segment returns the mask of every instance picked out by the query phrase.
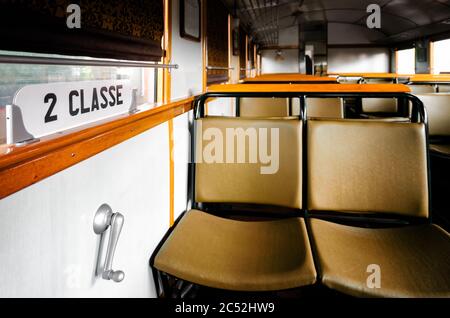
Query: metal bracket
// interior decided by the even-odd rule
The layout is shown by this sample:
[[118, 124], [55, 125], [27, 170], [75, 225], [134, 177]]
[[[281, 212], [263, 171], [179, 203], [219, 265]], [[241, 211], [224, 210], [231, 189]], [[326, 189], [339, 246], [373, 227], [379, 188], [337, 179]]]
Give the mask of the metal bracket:
[[137, 98], [138, 92], [138, 90], [136, 89], [132, 89], [132, 100], [131, 105], [129, 109], [129, 114], [134, 114], [140, 111], [139, 110], [137, 107], [138, 105], [137, 101], [138, 97]]
[[27, 131], [23, 122], [22, 112], [19, 106], [13, 105], [8, 105], [5, 107], [6, 119], [6, 143], [10, 145], [22, 146], [40, 141], [35, 137]]

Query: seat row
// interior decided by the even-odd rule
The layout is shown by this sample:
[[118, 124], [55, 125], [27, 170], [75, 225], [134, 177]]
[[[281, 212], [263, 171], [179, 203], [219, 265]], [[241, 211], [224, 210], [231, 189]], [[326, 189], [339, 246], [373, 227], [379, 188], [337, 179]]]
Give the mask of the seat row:
[[[430, 131], [431, 143], [430, 147], [432, 152], [444, 156], [450, 157], [450, 93], [424, 93], [415, 95], [424, 103], [428, 115]], [[299, 99], [295, 98], [291, 99], [287, 98], [239, 98], [240, 117], [254, 118], [261, 117], [286, 117], [292, 115], [298, 116], [300, 113]], [[345, 116], [344, 99], [337, 97], [330, 97], [328, 98], [310, 98], [307, 100], [308, 108], [308, 117], [315, 118], [328, 118], [343, 119]], [[380, 119], [380, 113], [387, 114], [394, 114], [398, 112], [398, 98], [361, 98], [361, 108], [363, 113], [370, 114], [369, 118], [376, 119]], [[397, 117], [393, 118], [399, 120], [404, 120], [404, 118]], [[386, 115], [382, 117], [388, 119]]]
[[[298, 99], [276, 98], [239, 98], [240, 117], [284, 117], [292, 115], [297, 116], [300, 114], [300, 107]], [[345, 114], [344, 99], [337, 97], [331, 97], [327, 98], [308, 98], [308, 116], [314, 118], [344, 118]], [[397, 98], [361, 98], [361, 108], [364, 113], [395, 113], [398, 111]]]
[[[192, 209], [187, 211], [153, 255], [151, 264], [156, 272], [165, 273], [186, 281], [214, 288], [239, 291], [263, 291], [284, 290], [318, 284], [354, 296], [406, 297], [450, 297], [450, 236], [446, 231], [431, 223], [429, 197], [427, 131], [425, 122], [388, 122], [340, 119], [260, 118], [235, 118], [207, 117], [195, 120], [195, 143], [197, 160], [193, 168]], [[214, 143], [219, 136], [229, 136], [230, 129], [245, 132], [243, 145], [246, 162], [221, 161], [231, 149], [219, 149], [221, 143]], [[251, 138], [263, 138], [269, 146], [263, 152], [266, 156], [252, 156]], [[267, 174], [261, 173], [261, 167], [268, 165], [267, 154], [274, 160], [278, 160], [276, 172]], [[213, 159], [197, 161], [206, 151]], [[239, 140], [234, 141], [232, 150], [239, 152]]]
[[[312, 120], [307, 124], [307, 172], [302, 169], [302, 122], [297, 120], [255, 120], [214, 118], [201, 120], [203, 126], [223, 130], [232, 126], [276, 128], [280, 130], [280, 169], [275, 175], [262, 175], [255, 164], [196, 164], [195, 201], [206, 203], [241, 203], [269, 206], [274, 214], [286, 208], [298, 209], [298, 217], [282, 217], [271, 220], [246, 221], [218, 216], [196, 209], [187, 212], [158, 251], [154, 263], [156, 269], [187, 281], [215, 288], [243, 291], [264, 291], [289, 289], [319, 283], [353, 296], [414, 297], [450, 297], [450, 235], [437, 226], [429, 223], [427, 164], [425, 130], [422, 124], [411, 124], [323, 120]], [[422, 220], [421, 224], [398, 227], [370, 228], [344, 225], [324, 219], [321, 212], [334, 212], [335, 216], [348, 217], [367, 214], [367, 220], [392, 216]], [[379, 269], [379, 283], [368, 283], [372, 268]], [[307, 219], [300, 212], [308, 209]], [[303, 186], [308, 187], [304, 198]]]

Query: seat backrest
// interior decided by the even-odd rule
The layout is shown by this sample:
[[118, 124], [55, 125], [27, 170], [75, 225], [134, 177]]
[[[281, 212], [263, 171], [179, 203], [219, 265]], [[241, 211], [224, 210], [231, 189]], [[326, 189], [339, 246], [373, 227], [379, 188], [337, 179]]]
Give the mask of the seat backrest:
[[422, 94], [416, 95], [423, 103], [428, 114], [429, 132], [430, 136], [450, 136], [450, 93], [435, 93], [433, 94]]
[[391, 78], [368, 78], [364, 79], [365, 83], [370, 84], [386, 84], [393, 83], [393, 79]]
[[428, 184], [426, 138], [425, 125], [416, 123], [389, 123], [376, 121], [350, 120], [316, 120], [309, 120], [307, 137], [308, 147], [308, 209], [314, 211], [324, 211], [368, 213], [383, 213], [404, 215], [412, 217], [428, 217]]
[[338, 80], [339, 83], [352, 84], [359, 84], [362, 79], [361, 77], [339, 77]]
[[[307, 114], [308, 118], [332, 118], [339, 119], [344, 118], [344, 103], [342, 98], [336, 97], [319, 98], [313, 97], [306, 98]], [[292, 107], [292, 116], [300, 116], [300, 102], [298, 98], [293, 98]]]
[[442, 93], [450, 93], [450, 84], [442, 85], [443, 84], [439, 85], [438, 86], [439, 92]]
[[250, 118], [259, 117], [285, 117], [289, 116], [289, 98], [274, 98], [246, 97], [244, 98], [240, 98], [239, 102], [240, 112], [240, 117], [246, 117]]
[[395, 98], [362, 98], [362, 111], [365, 113], [393, 113], [397, 112], [397, 99]]
[[300, 209], [302, 205], [302, 123], [298, 118], [282, 119], [209, 118], [196, 120], [196, 159], [195, 196], [196, 202], [211, 203], [238, 203], [272, 205]]
[[414, 94], [433, 93], [435, 93], [435, 87], [432, 85], [421, 85], [417, 84], [417, 85], [412, 84], [407, 86], [411, 89], [411, 93]]
[[307, 110], [307, 116], [310, 118], [333, 118], [337, 119], [344, 118], [344, 113], [343, 98], [307, 98], [306, 102]]

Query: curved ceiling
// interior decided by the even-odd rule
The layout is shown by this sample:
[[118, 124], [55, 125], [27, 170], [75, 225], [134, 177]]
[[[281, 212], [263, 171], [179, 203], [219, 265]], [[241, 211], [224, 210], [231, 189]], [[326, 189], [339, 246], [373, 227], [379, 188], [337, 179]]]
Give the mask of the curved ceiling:
[[301, 24], [307, 26], [311, 24], [326, 23], [344, 23], [365, 26], [368, 15], [367, 8], [370, 4], [378, 4], [381, 8], [381, 29], [373, 32], [380, 32], [385, 36], [377, 43], [395, 43], [446, 32], [450, 32], [450, 0], [293, 0], [223, 0], [233, 13], [240, 18], [241, 22], [256, 42], [263, 46], [269, 46], [278, 45], [278, 30]]

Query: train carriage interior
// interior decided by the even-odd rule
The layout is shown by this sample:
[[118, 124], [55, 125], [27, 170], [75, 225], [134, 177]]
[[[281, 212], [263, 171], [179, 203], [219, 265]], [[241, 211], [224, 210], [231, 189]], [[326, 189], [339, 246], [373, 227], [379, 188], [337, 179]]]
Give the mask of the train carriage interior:
[[376, 298], [450, 298], [450, 0], [195, 0], [27, 1], [5, 0], [0, 5], [0, 298], [145, 298], [184, 301], [168, 311], [191, 312], [204, 307], [186, 307], [184, 302], [241, 299], [243, 303], [222, 304], [225, 312], [277, 311], [263, 301]]

